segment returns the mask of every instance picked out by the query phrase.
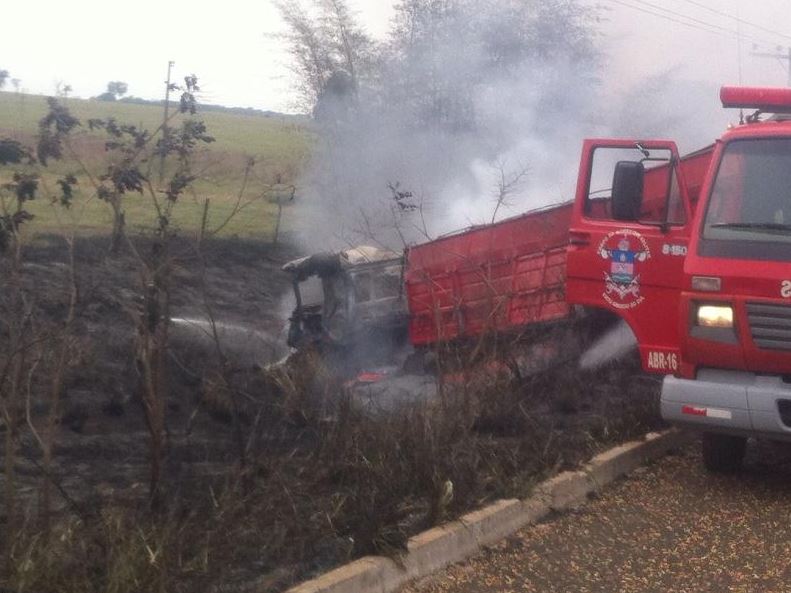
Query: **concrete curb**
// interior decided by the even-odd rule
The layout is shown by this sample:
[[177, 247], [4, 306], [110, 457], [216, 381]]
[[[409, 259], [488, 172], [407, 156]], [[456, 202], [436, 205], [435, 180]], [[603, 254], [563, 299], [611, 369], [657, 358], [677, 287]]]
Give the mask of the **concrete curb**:
[[286, 593], [391, 593], [410, 581], [427, 576], [449, 565], [463, 560], [492, 544], [541, 519], [553, 511], [562, 511], [583, 504], [591, 494], [646, 463], [664, 456], [669, 451], [691, 441], [692, 435], [673, 429], [661, 433], [649, 433], [643, 440], [625, 443], [596, 456], [580, 470], [564, 472], [540, 484], [530, 498], [501, 500], [465, 515], [458, 520], [421, 533], [408, 540], [408, 551], [400, 566], [388, 558], [371, 556], [362, 558], [290, 589]]

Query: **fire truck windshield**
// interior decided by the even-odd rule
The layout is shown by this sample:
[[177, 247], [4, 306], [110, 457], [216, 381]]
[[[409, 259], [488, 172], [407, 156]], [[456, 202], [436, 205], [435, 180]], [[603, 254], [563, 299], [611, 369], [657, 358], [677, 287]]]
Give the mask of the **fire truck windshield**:
[[[708, 206], [703, 232], [704, 243], [711, 241], [709, 251], [731, 251], [722, 245], [717, 250], [711, 243], [715, 242], [738, 243], [791, 243], [791, 139], [781, 138], [772, 139], [765, 138], [733, 141], [726, 146], [718, 170]], [[755, 257], [762, 255], [760, 247], [750, 250]], [[729, 253], [717, 253], [724, 256]]]

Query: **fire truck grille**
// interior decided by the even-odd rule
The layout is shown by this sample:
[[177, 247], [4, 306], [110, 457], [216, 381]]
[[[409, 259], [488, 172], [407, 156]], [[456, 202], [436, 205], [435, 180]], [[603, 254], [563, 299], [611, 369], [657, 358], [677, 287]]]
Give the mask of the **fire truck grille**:
[[747, 312], [753, 341], [759, 348], [775, 350], [791, 350], [791, 306], [753, 303], [747, 303]]

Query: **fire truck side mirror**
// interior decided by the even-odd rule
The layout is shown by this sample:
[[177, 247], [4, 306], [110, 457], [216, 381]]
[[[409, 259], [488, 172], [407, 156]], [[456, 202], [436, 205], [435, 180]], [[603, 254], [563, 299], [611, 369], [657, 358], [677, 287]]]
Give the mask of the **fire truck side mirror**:
[[640, 217], [643, 196], [644, 176], [644, 167], [642, 162], [626, 161], [621, 161], [616, 164], [613, 177], [612, 190], [612, 214], [614, 219], [622, 221], [637, 221]]

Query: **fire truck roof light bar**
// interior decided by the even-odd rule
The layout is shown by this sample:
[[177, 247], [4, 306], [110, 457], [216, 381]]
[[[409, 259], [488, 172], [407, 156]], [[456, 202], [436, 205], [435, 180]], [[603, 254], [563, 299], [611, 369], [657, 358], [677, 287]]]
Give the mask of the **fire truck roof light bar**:
[[754, 109], [770, 113], [791, 113], [791, 88], [751, 87], [722, 86], [720, 93], [720, 97], [724, 108], [735, 108]]

